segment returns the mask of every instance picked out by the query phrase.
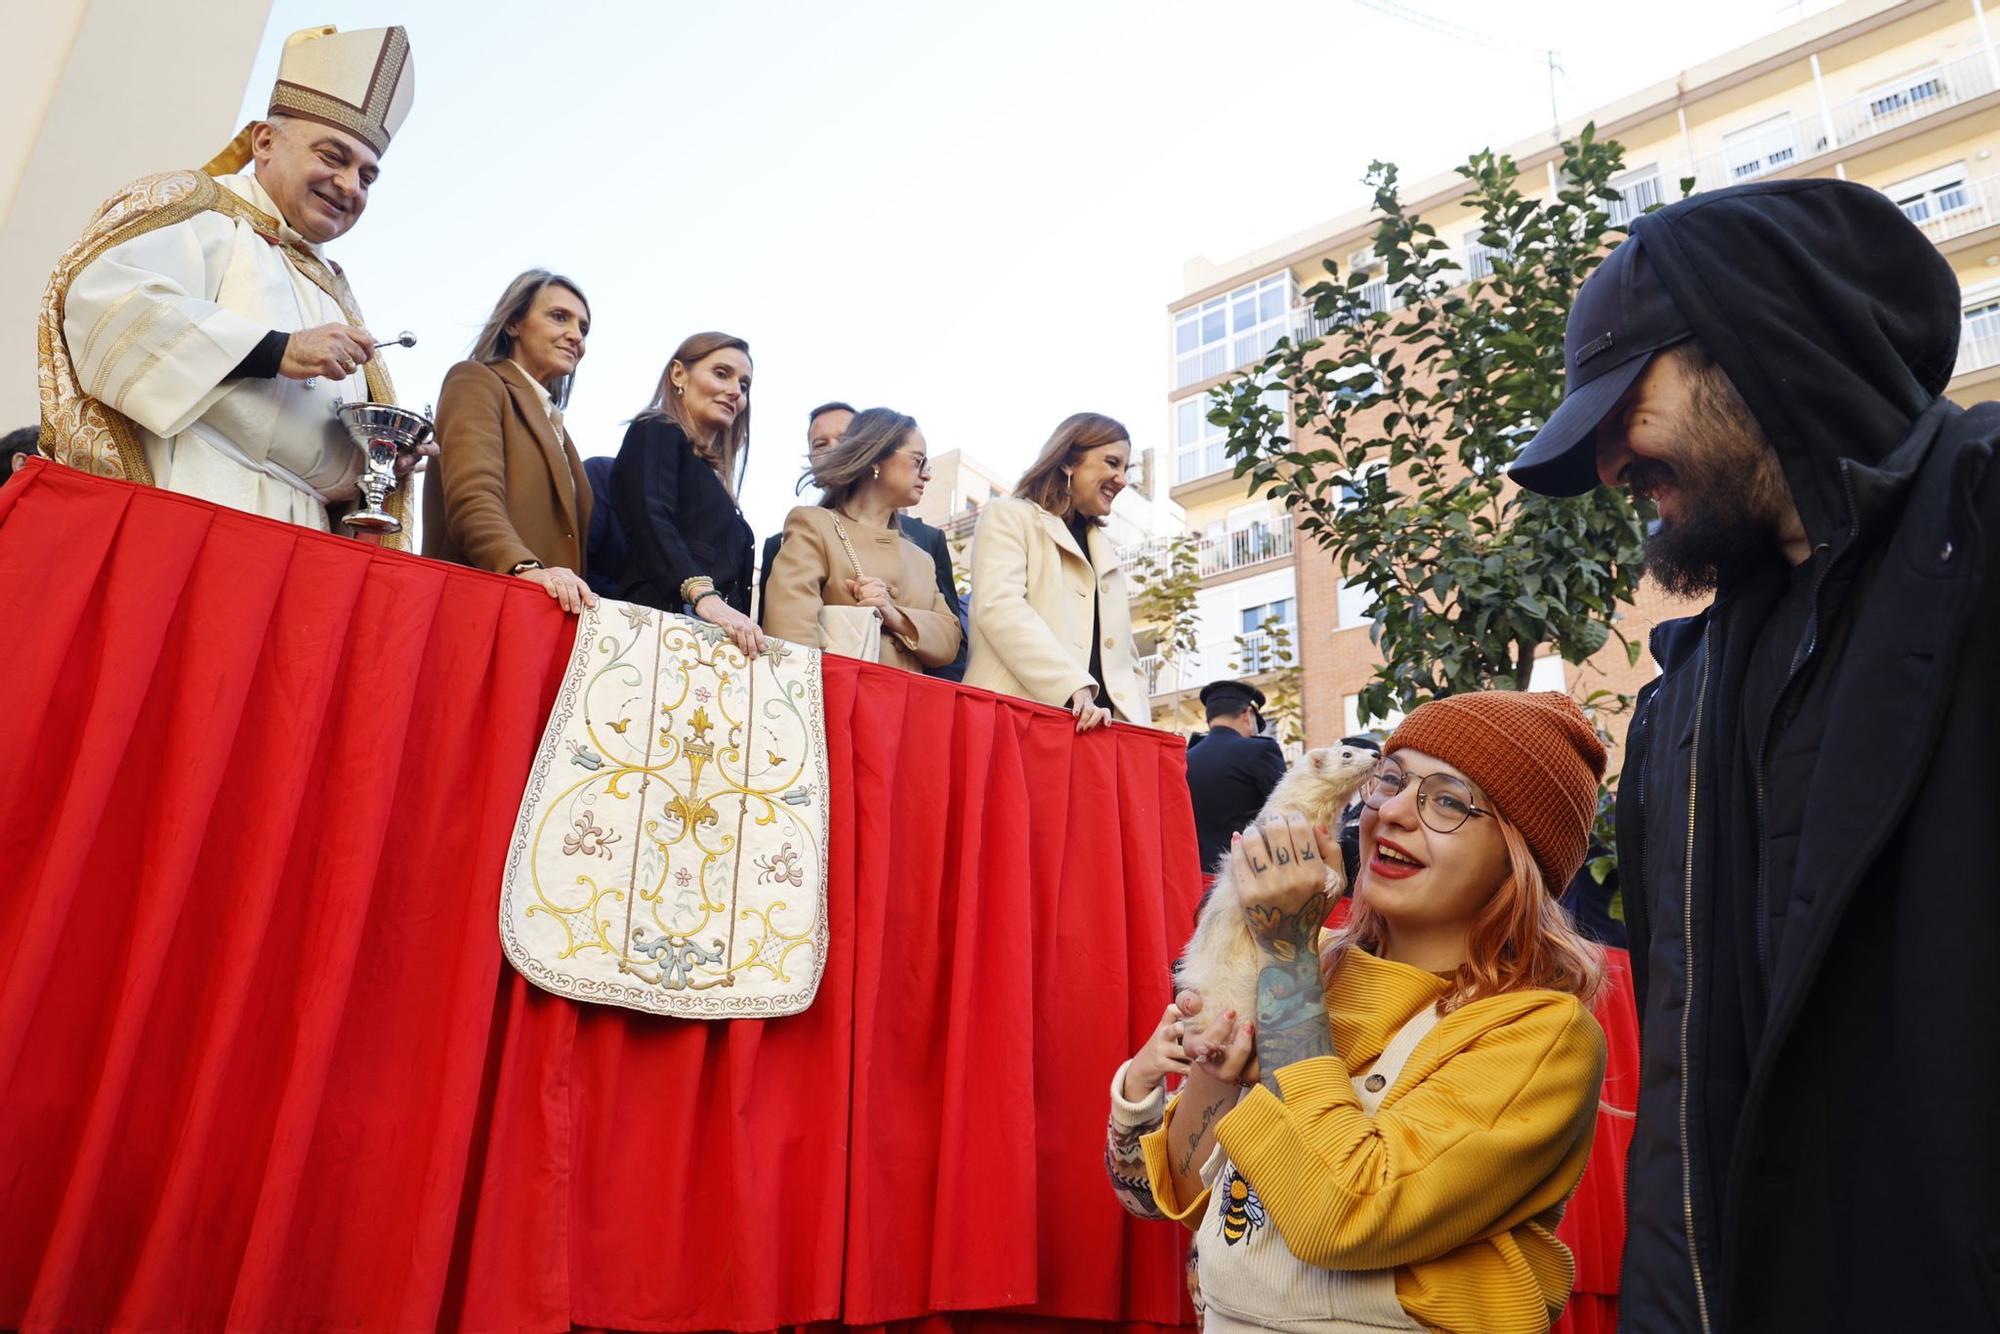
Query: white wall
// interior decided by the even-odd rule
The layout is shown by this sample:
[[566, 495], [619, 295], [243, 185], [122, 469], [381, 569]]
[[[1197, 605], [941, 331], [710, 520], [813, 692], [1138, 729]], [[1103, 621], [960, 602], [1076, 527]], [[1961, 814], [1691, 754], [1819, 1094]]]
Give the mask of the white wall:
[[37, 308], [50, 271], [105, 197], [125, 182], [150, 172], [200, 166], [230, 141], [272, 0], [204, 0], [200, 5], [161, 0], [22, 0], [6, 6], [0, 53], [0, 291], [0, 431], [33, 423], [39, 415], [35, 378]]

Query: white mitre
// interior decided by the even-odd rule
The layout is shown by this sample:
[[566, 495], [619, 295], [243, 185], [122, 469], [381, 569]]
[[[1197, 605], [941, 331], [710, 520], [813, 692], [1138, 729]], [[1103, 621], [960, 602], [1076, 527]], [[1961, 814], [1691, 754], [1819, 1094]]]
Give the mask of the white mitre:
[[300, 30], [287, 38], [267, 114], [297, 117], [328, 125], [358, 137], [381, 156], [408, 114], [414, 98], [414, 75], [407, 32], [400, 26], [342, 33], [330, 25]]

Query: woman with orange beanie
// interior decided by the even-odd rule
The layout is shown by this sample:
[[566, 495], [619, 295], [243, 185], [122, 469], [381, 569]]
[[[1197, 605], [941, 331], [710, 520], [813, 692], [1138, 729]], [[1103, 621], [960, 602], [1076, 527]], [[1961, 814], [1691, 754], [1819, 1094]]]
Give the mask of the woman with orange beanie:
[[1507, 1334], [1548, 1329], [1571, 1292], [1573, 1261], [1553, 1232], [1590, 1152], [1604, 1061], [1604, 1039], [1587, 1006], [1600, 978], [1600, 955], [1573, 931], [1554, 898], [1583, 862], [1605, 751], [1587, 720], [1567, 695], [1484, 691], [1425, 703], [1392, 732], [1365, 800], [1356, 900], [1345, 928], [1321, 934], [1329, 906], [1324, 869], [1340, 852], [1331, 834], [1296, 815], [1270, 818], [1238, 835], [1230, 857], [1260, 961], [1256, 1015], [1208, 1015], [1197, 1032], [1200, 997], [1177, 997], [1190, 1076], [1156, 1128], [1141, 1138], [1145, 1172], [1158, 1211], [1197, 1230], [1207, 1331], [1262, 1327], [1301, 1331], [1420, 1329]]

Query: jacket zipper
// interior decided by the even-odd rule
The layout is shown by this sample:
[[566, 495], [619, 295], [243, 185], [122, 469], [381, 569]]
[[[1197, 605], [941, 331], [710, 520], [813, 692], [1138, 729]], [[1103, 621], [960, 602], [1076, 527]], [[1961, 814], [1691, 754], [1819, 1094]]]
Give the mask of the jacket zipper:
[[[1640, 764], [1634, 776], [1633, 798], [1638, 812], [1636, 827], [1642, 831], [1646, 828], [1645, 781], [1650, 767], [1650, 756], [1645, 747], [1651, 719], [1653, 697], [1649, 697], [1635, 724], [1636, 740], [1628, 738], [1628, 750], [1636, 749]], [[1619, 869], [1625, 914], [1628, 922], [1633, 918], [1635, 907], [1643, 926], [1645, 917], [1644, 894], [1644, 836], [1635, 841], [1632, 866], [1628, 868], [1621, 863]]]
[[[1817, 649], [1819, 629], [1823, 620], [1822, 591], [1836, 561], [1830, 554], [1814, 581], [1811, 597], [1812, 606], [1803, 652], [1795, 652], [1786, 679], [1773, 703], [1771, 713], [1765, 722], [1754, 766], [1754, 785], [1758, 851], [1754, 901], [1756, 946], [1761, 980], [1768, 990], [1772, 980], [1772, 965], [1769, 955], [1769, 911], [1767, 896], [1766, 772], [1770, 744], [1777, 722], [1803, 669], [1812, 661]], [[1849, 550], [1859, 532], [1848, 459], [1839, 460], [1848, 520], [1848, 542], [1844, 550]]]
[[1684, 1222], [1701, 1331], [1709, 1334], [1710, 1326], [1702, 1268], [1697, 1245], [1692, 1190], [1692, 1159], [1689, 1143], [1689, 1026], [1697, 992], [1693, 938], [1693, 908], [1696, 824], [1701, 735], [1712, 652], [1712, 626], [1704, 629], [1702, 671], [1700, 676], [1689, 761], [1688, 824], [1684, 874], [1683, 907], [1683, 943], [1687, 993], [1680, 1029], [1680, 1086], [1679, 1131], [1683, 1185]]

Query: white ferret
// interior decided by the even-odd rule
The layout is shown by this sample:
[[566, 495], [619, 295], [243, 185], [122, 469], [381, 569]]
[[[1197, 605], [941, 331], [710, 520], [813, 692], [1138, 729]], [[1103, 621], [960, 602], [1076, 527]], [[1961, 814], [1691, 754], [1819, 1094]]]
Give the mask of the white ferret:
[[[1200, 1028], [1232, 1009], [1245, 1019], [1255, 1015], [1258, 956], [1232, 877], [1231, 862], [1226, 858], [1219, 869], [1192, 936], [1174, 969], [1176, 990], [1194, 990], [1203, 996]], [[1342, 746], [1309, 751], [1287, 770], [1259, 813], [1259, 820], [1275, 812], [1297, 810], [1313, 824], [1332, 827], [1357, 790], [1373, 772], [1379, 756], [1363, 747]], [[1343, 866], [1338, 856], [1326, 864], [1328, 894], [1336, 900], [1346, 887]]]

